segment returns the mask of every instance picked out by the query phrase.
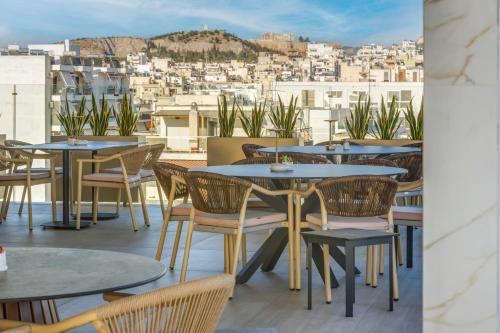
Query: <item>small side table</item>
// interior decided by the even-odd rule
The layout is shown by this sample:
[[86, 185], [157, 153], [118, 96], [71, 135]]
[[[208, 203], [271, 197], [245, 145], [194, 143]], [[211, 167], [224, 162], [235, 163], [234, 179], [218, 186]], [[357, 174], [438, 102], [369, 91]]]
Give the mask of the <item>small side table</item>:
[[[336, 230], [310, 231], [301, 233], [307, 245], [307, 263], [308, 267], [312, 268], [312, 244], [327, 244], [331, 246], [339, 246], [344, 247], [346, 260], [346, 317], [353, 317], [353, 307], [355, 299], [355, 285], [354, 283], [355, 273], [354, 269], [355, 265], [355, 248], [361, 246], [389, 244], [389, 265], [390, 269], [389, 276], [389, 311], [393, 311], [393, 275], [394, 273], [392, 244], [394, 238], [398, 234], [374, 230], [352, 229], [338, 229]], [[312, 309], [312, 296], [311, 292], [312, 278], [312, 269], [308, 269], [308, 310]]]

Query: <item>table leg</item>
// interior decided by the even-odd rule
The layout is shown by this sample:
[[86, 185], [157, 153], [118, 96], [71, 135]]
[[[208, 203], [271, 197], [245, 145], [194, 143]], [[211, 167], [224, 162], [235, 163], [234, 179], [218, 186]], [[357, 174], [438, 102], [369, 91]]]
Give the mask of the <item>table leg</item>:
[[413, 266], [413, 235], [414, 227], [412, 226], [406, 226], [407, 241], [406, 244], [406, 254], [407, 268], [412, 268]]
[[389, 256], [389, 311], [393, 311], [394, 293], [393, 277], [394, 273], [394, 269], [395, 265], [394, 266], [393, 262], [395, 259], [393, 255], [394, 252], [392, 248], [393, 244], [393, 238], [392, 236], [389, 240], [388, 248]]
[[7, 303], [0, 303], [0, 310], [2, 319], [21, 321], [29, 323], [46, 324], [52, 324], [59, 321], [59, 316], [56, 305], [55, 300], [44, 300], [40, 301], [30, 301]]
[[[307, 307], [310, 311], [312, 308], [312, 269], [308, 269], [308, 281], [307, 285], [308, 285], [307, 290], [308, 296], [308, 305]], [[307, 244], [307, 266], [311, 268], [312, 262], [312, 245], [309, 241]]]
[[[68, 150], [64, 150], [62, 154], [63, 158], [63, 185], [62, 183], [63, 191], [63, 217], [62, 221], [57, 221], [54, 223], [48, 223], [42, 224], [43, 228], [69, 229], [76, 229], [76, 223], [70, 220], [70, 200], [69, 196], [70, 190], [70, 158]], [[91, 223], [85, 222], [80, 225], [81, 229], [82, 228], [88, 227]]]
[[346, 242], [345, 250], [346, 262], [346, 317], [353, 317], [353, 306], [355, 299], [355, 290], [354, 280], [355, 276], [354, 271], [354, 245], [350, 242]]
[[261, 267], [261, 271], [268, 272], [273, 270], [282, 254], [285, 248], [288, 243], [288, 239], [287, 237], [283, 237], [276, 249], [263, 263]]

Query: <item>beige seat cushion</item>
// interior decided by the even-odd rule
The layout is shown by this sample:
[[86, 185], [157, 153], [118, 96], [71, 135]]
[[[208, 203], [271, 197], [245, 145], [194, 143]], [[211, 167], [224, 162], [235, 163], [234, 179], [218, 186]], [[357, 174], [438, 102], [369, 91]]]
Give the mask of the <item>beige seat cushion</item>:
[[[332, 215], [328, 215], [327, 221], [327, 225], [328, 229], [339, 229], [352, 228], [372, 230], [384, 230], [388, 229], [389, 225], [387, 220], [377, 217], [343, 217]], [[317, 213], [306, 214], [306, 221], [316, 225], [321, 226], [321, 215]]]
[[[145, 169], [141, 169], [139, 172], [140, 177], [143, 178], [147, 178], [155, 176], [154, 172], [153, 170]], [[114, 167], [116, 168], [111, 168], [103, 170], [103, 172], [108, 173], [122, 173], [122, 168], [120, 167]]]
[[[21, 180], [25, 180], [28, 178], [27, 177], [26, 173], [13, 173], [11, 174], [0, 174], [0, 181], [10, 181]], [[32, 180], [36, 180], [46, 178], [50, 178], [50, 174], [48, 173], [31, 173], [31, 178]]]
[[270, 206], [264, 201], [257, 197], [251, 197], [248, 199], [247, 206], [249, 208], [269, 208]]
[[[31, 168], [31, 172], [34, 173], [50, 173], [52, 169], [48, 168]], [[62, 174], [63, 172], [63, 168], [61, 167], [55, 167], [54, 169], [56, 174]], [[14, 171], [16, 173], [26, 173], [26, 169], [24, 167], [23, 169], [19, 169]]]
[[[105, 182], [122, 183], [124, 182], [124, 178], [122, 174], [114, 173], [91, 173], [93, 174], [84, 175], [83, 178], [84, 181], [94, 181]], [[140, 176], [138, 175], [128, 175], [127, 179], [129, 183], [139, 182], [140, 180]]]
[[[209, 214], [197, 211], [194, 220], [197, 224], [229, 228], [237, 228], [239, 221], [239, 214]], [[244, 227], [250, 227], [274, 223], [287, 221], [287, 215], [284, 213], [272, 212], [260, 210], [247, 209], [245, 216]]]
[[174, 216], [189, 216], [191, 211], [192, 205], [191, 203], [184, 203], [177, 205], [172, 208], [172, 212], [171, 215]]

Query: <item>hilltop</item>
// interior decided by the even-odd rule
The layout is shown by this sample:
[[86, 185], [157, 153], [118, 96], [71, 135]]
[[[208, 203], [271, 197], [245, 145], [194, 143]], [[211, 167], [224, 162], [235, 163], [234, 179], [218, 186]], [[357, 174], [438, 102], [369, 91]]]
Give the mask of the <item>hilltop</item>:
[[271, 50], [255, 43], [244, 40], [230, 33], [220, 30], [206, 30], [202, 31], [176, 32], [152, 37], [147, 39], [138, 37], [124, 36], [119, 36], [96, 38], [82, 38], [71, 41], [81, 47], [81, 56], [96, 55], [103, 56], [113, 54], [120, 58], [124, 58], [128, 53], [145, 52], [150, 56], [165, 57], [169, 57], [179, 61], [196, 61], [200, 60], [215, 61], [221, 61], [233, 59], [237, 59], [249, 62], [254, 62], [257, 58], [258, 52]]

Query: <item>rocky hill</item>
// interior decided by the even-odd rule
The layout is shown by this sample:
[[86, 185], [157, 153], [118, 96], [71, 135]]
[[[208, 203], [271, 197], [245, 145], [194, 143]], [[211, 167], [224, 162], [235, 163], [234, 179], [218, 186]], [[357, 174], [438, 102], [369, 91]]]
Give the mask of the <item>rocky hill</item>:
[[255, 61], [257, 57], [258, 52], [270, 50], [255, 43], [244, 40], [232, 34], [219, 30], [205, 30], [203, 31], [176, 32], [152, 37], [148, 39], [133, 37], [123, 37], [85, 38], [73, 40], [72, 43], [80, 46], [82, 56], [95, 55], [114, 55], [120, 58], [124, 58], [129, 53], [135, 53], [141, 51], [147, 52], [149, 56], [170, 57], [180, 61], [196, 61], [201, 60], [216, 61], [232, 59], [238, 59], [248, 61]]

